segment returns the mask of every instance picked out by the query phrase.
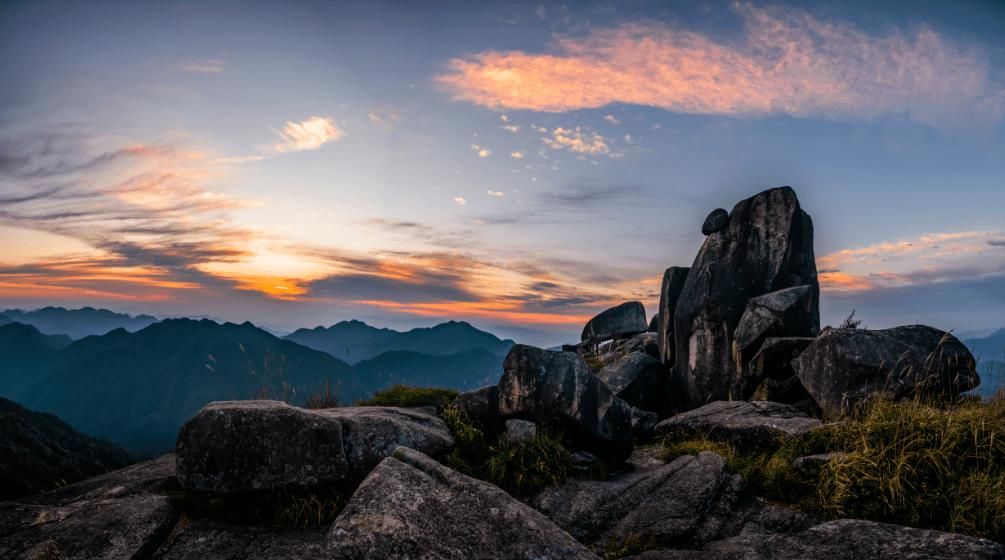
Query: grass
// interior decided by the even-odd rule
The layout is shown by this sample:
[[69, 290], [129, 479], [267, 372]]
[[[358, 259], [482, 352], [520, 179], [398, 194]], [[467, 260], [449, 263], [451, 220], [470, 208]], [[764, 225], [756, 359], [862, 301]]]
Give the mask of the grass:
[[331, 525], [351, 496], [353, 489], [333, 484], [304, 488], [288, 488], [222, 497], [186, 493], [180, 496], [181, 503], [187, 515], [225, 520], [268, 527], [285, 528], [305, 528]]
[[325, 381], [324, 386], [317, 392], [308, 396], [305, 402], [304, 408], [311, 409], [320, 409], [335, 408], [339, 406], [341, 389], [340, 385], [332, 386], [330, 378]]
[[470, 420], [464, 411], [455, 407], [446, 407], [440, 414], [455, 437], [455, 447], [446, 458], [447, 466], [476, 478], [487, 481], [518, 497], [529, 497], [550, 486], [559, 484], [569, 476], [571, 465], [570, 451], [563, 445], [561, 434], [541, 433], [526, 441], [514, 443], [501, 437], [492, 442], [488, 441], [480, 426]]
[[459, 394], [457, 390], [441, 388], [415, 387], [397, 384], [377, 392], [369, 399], [359, 401], [354, 404], [358, 406], [381, 406], [412, 407], [433, 406], [439, 409], [443, 409], [456, 399]]
[[[971, 400], [948, 406], [917, 401], [896, 403], [879, 399], [837, 422], [783, 442], [776, 451], [741, 451], [725, 443], [699, 438], [664, 441], [663, 454], [665, 460], [706, 450], [720, 453], [730, 470], [744, 476], [750, 491], [771, 501], [792, 505], [804, 511], [829, 518], [853, 517], [959, 533], [1005, 541], [1005, 403]], [[825, 465], [818, 474], [796, 471], [791, 464], [796, 457], [836, 451], [843, 454]]]

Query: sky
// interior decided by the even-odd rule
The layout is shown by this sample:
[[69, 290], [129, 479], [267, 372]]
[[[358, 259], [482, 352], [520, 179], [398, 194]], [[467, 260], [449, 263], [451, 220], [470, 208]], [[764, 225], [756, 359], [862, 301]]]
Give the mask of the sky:
[[91, 306], [163, 316], [205, 316], [287, 330], [354, 318], [401, 329], [456, 318], [525, 342], [548, 345], [575, 338], [590, 316], [618, 302], [639, 299], [654, 314], [664, 268], [690, 265], [704, 240], [699, 227], [707, 214], [768, 188], [790, 184], [814, 220], [823, 324], [837, 324], [853, 310], [872, 329], [919, 322], [966, 333], [1005, 326], [1005, 3], [971, 2], [663, 2], [543, 3], [395, 2], [3, 2], [0, 6], [0, 291], [0, 307]]

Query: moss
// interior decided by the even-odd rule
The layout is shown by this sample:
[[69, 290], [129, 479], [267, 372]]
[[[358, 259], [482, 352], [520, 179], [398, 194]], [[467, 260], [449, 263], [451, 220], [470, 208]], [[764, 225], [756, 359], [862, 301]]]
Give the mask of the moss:
[[424, 387], [415, 387], [397, 384], [377, 392], [369, 399], [359, 401], [354, 404], [358, 406], [381, 406], [412, 407], [433, 406], [441, 409], [449, 405], [459, 395], [458, 391], [452, 389]]
[[[967, 534], [1002, 541], [1005, 537], [1005, 403], [984, 403], [967, 399], [953, 405], [877, 400], [839, 421], [784, 441], [776, 451], [741, 451], [728, 444], [704, 438], [665, 439], [662, 452], [665, 460], [709, 450], [721, 454], [730, 470], [743, 476], [751, 493], [774, 502], [792, 505], [803, 511], [831, 518], [852, 517]], [[830, 452], [843, 454], [823, 467], [817, 475], [798, 471], [791, 466], [797, 457]]]

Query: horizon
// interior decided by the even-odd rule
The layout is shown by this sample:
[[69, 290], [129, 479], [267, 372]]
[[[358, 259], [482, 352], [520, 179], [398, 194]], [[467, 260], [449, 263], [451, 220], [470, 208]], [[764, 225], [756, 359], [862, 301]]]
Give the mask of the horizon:
[[462, 4], [144, 4], [12, 2], [0, 6], [0, 71], [8, 78], [0, 102], [0, 308], [96, 307], [138, 316], [211, 318], [285, 332], [350, 320], [403, 331], [455, 319], [513, 341], [573, 342], [590, 316], [624, 301], [640, 300], [651, 317], [656, 311], [662, 273], [669, 265], [689, 266], [704, 239], [699, 229], [707, 214], [774, 186], [791, 185], [814, 222], [822, 324], [837, 324], [852, 311], [872, 329], [919, 323], [966, 334], [1005, 327], [1005, 126], [1005, 5], [988, 0], [955, 7], [936, 2], [904, 3], [862, 10], [863, 3], [717, 2], [668, 7], [650, 2], [559, 4], [540, 2], [473, 7]]

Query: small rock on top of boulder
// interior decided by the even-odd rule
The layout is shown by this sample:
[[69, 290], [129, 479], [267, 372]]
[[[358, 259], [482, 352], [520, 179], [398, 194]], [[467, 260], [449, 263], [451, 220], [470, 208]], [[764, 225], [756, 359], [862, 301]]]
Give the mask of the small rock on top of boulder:
[[533, 421], [543, 426], [557, 426], [578, 445], [583, 446], [612, 461], [622, 461], [631, 453], [633, 442], [631, 407], [594, 375], [579, 354], [564, 352], [552, 352], [524, 345], [515, 345], [504, 360], [504, 372], [499, 383], [499, 412], [503, 418], [520, 418]]
[[821, 421], [809, 417], [798, 409], [789, 405], [764, 401], [716, 401], [700, 408], [676, 415], [660, 422], [656, 427], [657, 433], [687, 436], [706, 436], [714, 440], [729, 442], [743, 449], [770, 449], [778, 446], [781, 439], [798, 435], [821, 425]]
[[645, 332], [648, 327], [644, 307], [640, 301], [630, 301], [608, 309], [593, 317], [585, 326], [581, 336], [581, 341], [592, 341], [596, 342]]
[[596, 556], [546, 517], [494, 486], [458, 473], [411, 449], [399, 448], [392, 456], [383, 460], [360, 485], [329, 531], [328, 552], [333, 558], [430, 559], [564, 559], [599, 560]]
[[725, 209], [719, 208], [712, 211], [707, 217], [703, 223], [701, 230], [703, 235], [707, 236], [720, 231], [728, 225], [729, 221], [729, 214]]
[[826, 413], [833, 415], [847, 412], [871, 394], [882, 393], [894, 399], [954, 396], [977, 387], [980, 381], [973, 355], [958, 339], [946, 332], [924, 325], [913, 325], [880, 330], [838, 328], [826, 329], [799, 356], [794, 363], [798, 376], [806, 390]]

